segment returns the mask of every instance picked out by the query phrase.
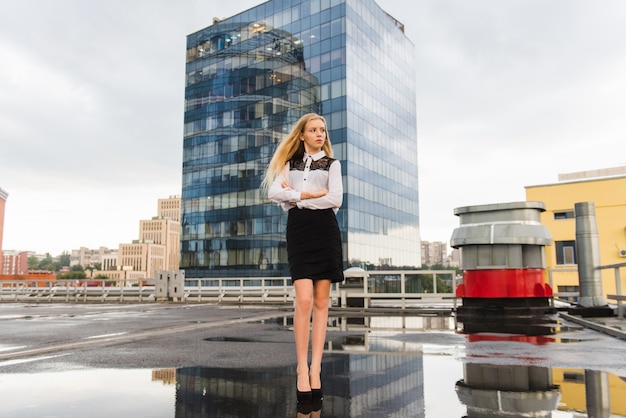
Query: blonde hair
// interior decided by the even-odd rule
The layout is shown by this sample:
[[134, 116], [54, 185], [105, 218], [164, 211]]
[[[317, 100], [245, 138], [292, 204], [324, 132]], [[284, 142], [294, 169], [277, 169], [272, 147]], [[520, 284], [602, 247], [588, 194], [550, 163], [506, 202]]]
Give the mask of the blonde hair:
[[322, 149], [328, 157], [333, 157], [333, 153], [328, 132], [326, 120], [322, 116], [315, 113], [309, 113], [301, 117], [297, 122], [289, 135], [280, 142], [269, 164], [264, 178], [261, 184], [261, 191], [266, 192], [274, 181], [281, 173], [285, 169], [286, 165], [290, 160], [302, 158], [305, 152], [303, 142], [300, 138], [308, 122], [315, 120], [319, 120], [323, 121], [326, 132], [326, 139], [323, 144]]

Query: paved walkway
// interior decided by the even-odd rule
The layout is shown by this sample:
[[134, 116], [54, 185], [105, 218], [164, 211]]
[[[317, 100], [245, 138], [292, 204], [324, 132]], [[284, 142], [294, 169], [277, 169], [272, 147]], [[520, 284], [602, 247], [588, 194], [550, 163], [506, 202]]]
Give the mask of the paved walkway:
[[[295, 363], [292, 333], [283, 324], [292, 313], [278, 308], [254, 308], [220, 307], [216, 305], [142, 304], [37, 304], [4, 304], [0, 305], [0, 364], [12, 361], [22, 369], [44, 367], [48, 369], [56, 360], [64, 362], [70, 361], [92, 367], [182, 367], [200, 364], [215, 367], [250, 367], [256, 364]], [[45, 365], [40, 362], [29, 363], [23, 360], [50, 355]], [[217, 344], [226, 341], [230, 344]]]

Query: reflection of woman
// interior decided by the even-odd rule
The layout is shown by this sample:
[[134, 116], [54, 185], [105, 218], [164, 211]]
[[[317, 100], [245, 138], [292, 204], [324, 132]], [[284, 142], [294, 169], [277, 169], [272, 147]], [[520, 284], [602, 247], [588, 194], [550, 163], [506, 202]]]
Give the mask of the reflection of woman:
[[[341, 239], [336, 214], [342, 203], [343, 193], [340, 162], [332, 158], [332, 150], [324, 118], [316, 114], [306, 114], [298, 121], [292, 131], [279, 145], [269, 165], [262, 187], [267, 189], [270, 200], [280, 203], [288, 215], [286, 237], [290, 272], [295, 291], [294, 332], [297, 361], [297, 393], [298, 401], [322, 399], [321, 370], [322, 355], [326, 334], [331, 283], [343, 281]], [[312, 321], [310, 368], [308, 362], [308, 352], [311, 317]]]
[[297, 411], [296, 418], [321, 418], [321, 411], [322, 403], [320, 399], [320, 401], [304, 402], [299, 402], [297, 406]]

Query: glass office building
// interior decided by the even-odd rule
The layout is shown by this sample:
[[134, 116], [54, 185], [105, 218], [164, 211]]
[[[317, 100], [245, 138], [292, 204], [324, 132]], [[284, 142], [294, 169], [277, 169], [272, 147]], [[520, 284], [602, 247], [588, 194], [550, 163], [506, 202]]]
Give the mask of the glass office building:
[[281, 208], [260, 194], [259, 187], [268, 163], [278, 143], [303, 113], [318, 112], [326, 118], [336, 158], [341, 161], [344, 184], [344, 200], [338, 218], [342, 234], [345, 266], [415, 267], [420, 265], [414, 47], [404, 33], [402, 24], [386, 13], [372, 0], [271, 0], [227, 19], [215, 20], [212, 25], [187, 37], [180, 266], [189, 278], [288, 276], [285, 236], [286, 215]]

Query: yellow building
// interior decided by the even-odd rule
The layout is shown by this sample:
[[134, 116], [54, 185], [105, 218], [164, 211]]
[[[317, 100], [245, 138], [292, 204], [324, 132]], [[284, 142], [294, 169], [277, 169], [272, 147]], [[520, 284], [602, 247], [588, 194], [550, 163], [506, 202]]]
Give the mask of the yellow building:
[[[526, 187], [526, 201], [543, 201], [547, 210], [541, 214], [541, 223], [549, 229], [553, 239], [553, 244], [545, 248], [547, 269], [554, 293], [574, 291], [578, 291], [578, 278], [575, 247], [576, 227], [574, 208], [575, 204], [581, 202], [594, 202], [601, 265], [608, 265], [626, 262], [626, 166], [607, 169], [565, 174], [559, 175], [559, 183], [531, 186]], [[602, 274], [602, 287], [604, 296], [617, 293], [614, 269], [603, 269]], [[622, 267], [622, 292], [626, 292], [625, 277], [626, 269]]]
[[123, 266], [121, 270], [127, 270], [137, 272], [147, 272], [147, 277], [152, 278], [156, 277], [156, 272], [160, 270], [165, 270], [167, 255], [167, 249], [165, 245], [144, 241], [136, 240], [131, 244], [119, 244], [119, 260], [120, 266]]
[[178, 270], [180, 257], [180, 213], [181, 199], [179, 195], [174, 195], [167, 198], [158, 200], [157, 216], [149, 220], [140, 220], [139, 227], [139, 239], [129, 244], [120, 244], [117, 253], [117, 261], [116, 270], [99, 271], [95, 273], [102, 274], [112, 279], [149, 278], [155, 278], [158, 270]]
[[165, 218], [156, 217], [151, 220], [141, 220], [140, 224], [139, 241], [144, 242], [151, 242], [156, 244], [165, 245], [167, 253], [163, 270], [178, 270], [179, 266], [180, 250], [180, 222]]
[[[561, 400], [559, 410], [570, 411], [587, 411], [587, 400], [585, 370], [577, 369], [564, 369], [556, 368], [552, 369], [553, 383], [561, 388]], [[611, 416], [626, 416], [626, 382], [620, 377], [613, 374], [603, 373], [606, 377], [608, 385], [606, 389], [609, 400], [609, 404]], [[591, 387], [591, 393], [595, 393]]]
[[162, 199], [158, 199], [158, 217], [166, 218], [170, 219], [174, 221], [180, 222], [181, 204], [181, 195], [173, 195], [168, 198]]
[[149, 220], [141, 220], [139, 230], [139, 240], [134, 240], [132, 244], [119, 244], [119, 265], [123, 270], [142, 271], [147, 272], [147, 277], [152, 278], [156, 277], [156, 272], [160, 270], [178, 270], [180, 255], [180, 212], [181, 198], [177, 194], [165, 199], [158, 199], [157, 216]]

